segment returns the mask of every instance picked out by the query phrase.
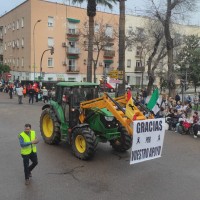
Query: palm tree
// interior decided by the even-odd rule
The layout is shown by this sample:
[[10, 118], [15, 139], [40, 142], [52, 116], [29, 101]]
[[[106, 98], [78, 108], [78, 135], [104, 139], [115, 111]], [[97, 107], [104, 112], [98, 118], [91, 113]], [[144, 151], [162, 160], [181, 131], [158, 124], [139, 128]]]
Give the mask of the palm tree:
[[118, 91], [118, 95], [123, 95], [125, 92], [125, 1], [127, 0], [118, 0], [119, 2], [120, 17], [119, 22], [119, 65], [118, 69], [123, 72], [123, 77], [122, 84], [119, 84]]
[[94, 29], [94, 18], [96, 15], [96, 10], [97, 4], [100, 4], [106, 6], [111, 9], [112, 9], [112, 4], [110, 3], [116, 3], [117, 0], [72, 0], [72, 2], [73, 4], [78, 3], [82, 3], [86, 1], [87, 1], [87, 15], [89, 18], [89, 27], [88, 50], [87, 74], [87, 80], [88, 82], [92, 82], [92, 72], [93, 54], [93, 47]]

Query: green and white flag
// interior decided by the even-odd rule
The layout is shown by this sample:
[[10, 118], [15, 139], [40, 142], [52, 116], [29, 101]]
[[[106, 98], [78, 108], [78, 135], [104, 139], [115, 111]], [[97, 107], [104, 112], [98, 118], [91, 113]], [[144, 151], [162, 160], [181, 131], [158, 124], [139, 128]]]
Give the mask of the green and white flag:
[[159, 88], [155, 89], [148, 103], [147, 104], [147, 108], [153, 111], [155, 115], [159, 110], [159, 108], [157, 104], [158, 102], [159, 104], [158, 100], [159, 102], [159, 93], [158, 89]]

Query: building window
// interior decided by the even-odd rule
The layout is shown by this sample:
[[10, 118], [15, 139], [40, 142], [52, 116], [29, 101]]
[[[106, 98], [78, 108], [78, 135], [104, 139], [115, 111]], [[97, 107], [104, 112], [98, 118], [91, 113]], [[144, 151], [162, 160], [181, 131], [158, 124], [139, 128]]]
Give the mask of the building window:
[[113, 34], [113, 27], [108, 25], [106, 26], [105, 35], [107, 36], [111, 38], [112, 38]]
[[141, 79], [141, 77], [136, 77], [136, 85], [140, 85]]
[[4, 63], [7, 64], [7, 60], [5, 58]]
[[83, 82], [86, 82], [87, 80], [85, 76], [83, 79]]
[[136, 60], [136, 67], [142, 67], [142, 61], [138, 60]]
[[127, 68], [131, 68], [131, 59], [128, 59], [127, 62]]
[[21, 62], [21, 66], [24, 67], [24, 57], [22, 57]]
[[76, 60], [74, 59], [69, 59], [69, 61], [68, 68], [69, 66], [68, 71], [75, 71]]
[[19, 20], [17, 20], [16, 25], [16, 29], [19, 29]]
[[48, 16], [48, 27], [53, 27], [54, 25], [54, 17], [50, 16]]
[[48, 67], [53, 67], [53, 58], [48, 58]]
[[15, 22], [13, 22], [12, 27], [13, 32], [15, 29]]
[[24, 17], [22, 17], [21, 20], [21, 26], [23, 29], [24, 25]]
[[15, 41], [13, 39], [12, 44], [12, 48], [15, 48]]
[[76, 34], [76, 24], [72, 23], [68, 23], [68, 28], [69, 26], [68, 31], [68, 33], [71, 34]]
[[17, 48], [19, 48], [19, 40], [18, 38], [16, 42]]
[[95, 24], [94, 31], [95, 33], [99, 32], [100, 26], [99, 24]]
[[127, 84], [129, 84], [130, 80], [130, 76], [127, 76]]
[[22, 49], [24, 46], [24, 38], [22, 38], [21, 43]]
[[16, 66], [19, 67], [19, 58], [17, 58], [16, 61]]
[[54, 46], [54, 38], [50, 37], [48, 37], [48, 46], [49, 48]]
[[15, 59], [13, 57], [13, 67], [15, 64]]
[[136, 51], [136, 56], [141, 56], [141, 52], [142, 50], [141, 46], [137, 46]]

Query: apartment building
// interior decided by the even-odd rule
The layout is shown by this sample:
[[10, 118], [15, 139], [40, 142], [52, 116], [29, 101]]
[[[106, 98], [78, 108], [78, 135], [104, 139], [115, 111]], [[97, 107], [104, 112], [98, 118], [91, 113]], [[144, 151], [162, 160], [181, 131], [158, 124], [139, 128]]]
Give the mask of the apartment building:
[[[126, 78], [127, 82], [131, 85], [135, 85], [139, 86], [148, 84], [149, 78], [147, 72], [148, 68], [147, 66], [147, 62], [149, 55], [147, 51], [148, 50], [141, 46], [141, 42], [138, 42], [133, 45], [126, 48], [125, 57], [125, 64]], [[142, 38], [142, 36], [146, 37], [145, 34], [146, 34], [148, 29], [148, 25], [150, 21], [150, 18], [142, 16], [140, 16], [126, 15], [126, 32], [127, 36], [133, 32], [137, 34]], [[173, 39], [175, 36], [181, 40], [185, 37], [184, 36], [195, 34], [196, 35], [200, 35], [200, 27], [196, 26], [192, 26], [176, 24], [173, 24]], [[167, 57], [166, 57], [160, 61], [155, 71], [156, 80], [155, 81], [155, 85], [160, 85], [160, 77], [162, 73], [164, 75], [167, 71]], [[174, 54], [176, 54], [176, 49], [174, 49]], [[182, 46], [177, 47], [180, 49], [181, 47]]]
[[[88, 20], [86, 9], [42, 0], [28, 0], [0, 17], [0, 62], [3, 62], [11, 67], [12, 80], [37, 80], [42, 76], [44, 81], [86, 81], [87, 57], [88, 53], [87, 48], [88, 40], [87, 42]], [[109, 40], [105, 42], [105, 37], [103, 37], [104, 42], [102, 45], [104, 46], [100, 52], [96, 72], [96, 81], [99, 82], [104, 74], [118, 67], [118, 39], [115, 34], [118, 30], [119, 15], [97, 11], [95, 19], [95, 35], [93, 56], [95, 60], [98, 54], [98, 38], [102, 38], [100, 34], [103, 26], [103, 31]], [[125, 57], [125, 69], [127, 82], [131, 85], [147, 85], [148, 81], [147, 66], [147, 60], [148, 56], [144, 51], [141, 55], [141, 44], [135, 44], [126, 48]], [[140, 35], [144, 35], [149, 19], [148, 17], [130, 15], [126, 15], [126, 33], [127, 35], [133, 31]], [[200, 28], [196, 26], [187, 26], [176, 24], [173, 25], [175, 33], [181, 37], [184, 35], [200, 34]], [[167, 71], [166, 58], [159, 63], [158, 70], [163, 71]], [[155, 84], [160, 85], [159, 77], [157, 76]], [[54, 54], [51, 55], [50, 49], [54, 46]]]
[[[83, 32], [88, 23], [87, 24], [88, 18], [86, 9], [40, 0], [28, 0], [0, 17], [0, 49], [2, 43], [3, 50], [3, 54], [0, 50], [0, 60], [3, 56], [3, 62], [11, 67], [12, 80], [38, 80], [42, 76], [44, 81], [86, 81], [87, 57], [88, 53], [87, 48], [87, 34]], [[117, 68], [117, 52], [118, 48], [114, 38], [114, 27], [117, 26], [120, 17], [117, 15], [101, 12], [97, 12], [95, 19], [95, 29], [98, 33], [99, 22], [104, 24], [105, 32], [112, 42], [112, 45], [105, 46], [100, 52], [96, 72], [96, 81], [98, 82], [102, 77], [105, 67], [108, 71]], [[94, 44], [94, 60], [98, 53], [98, 48]], [[50, 49], [54, 46], [54, 54], [51, 55]]]

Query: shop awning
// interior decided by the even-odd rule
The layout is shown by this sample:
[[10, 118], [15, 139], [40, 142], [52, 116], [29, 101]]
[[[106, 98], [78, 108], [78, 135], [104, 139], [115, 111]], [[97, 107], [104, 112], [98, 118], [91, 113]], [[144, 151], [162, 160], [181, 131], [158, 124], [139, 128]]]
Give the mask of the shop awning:
[[104, 60], [104, 63], [109, 63], [109, 64], [113, 63], [113, 60]]
[[72, 18], [67, 18], [68, 21], [72, 23], [80, 23], [80, 20]]

